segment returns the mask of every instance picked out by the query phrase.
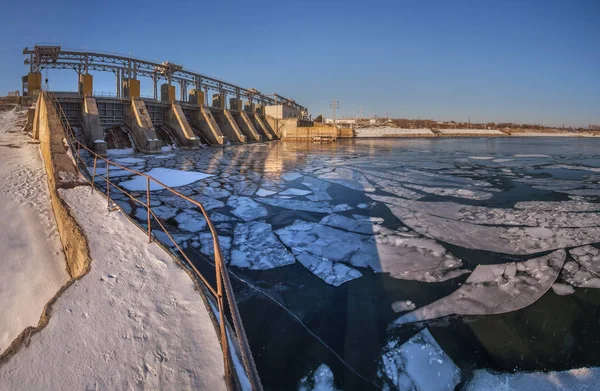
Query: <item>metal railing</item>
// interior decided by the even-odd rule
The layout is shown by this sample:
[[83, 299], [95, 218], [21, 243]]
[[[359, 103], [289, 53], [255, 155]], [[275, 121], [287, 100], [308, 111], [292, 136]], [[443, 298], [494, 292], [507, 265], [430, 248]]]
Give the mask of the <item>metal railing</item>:
[[[96, 187], [96, 178], [100, 178], [106, 182], [106, 196], [109, 209], [111, 201], [111, 186], [126, 195], [131, 200], [138, 205], [146, 208], [148, 243], [153, 242], [151, 218], [153, 218], [170, 240], [178, 251], [179, 255], [185, 260], [194, 273], [204, 284], [217, 301], [219, 314], [220, 340], [224, 361], [225, 378], [229, 389], [235, 388], [233, 364], [228, 342], [225, 312], [225, 299], [227, 301], [243, 364], [252, 389], [260, 391], [262, 387], [239, 312], [227, 270], [220, 247], [216, 230], [205, 209], [202, 204], [180, 193], [154, 178], [146, 174], [136, 171], [112, 161], [96, 153], [78, 140], [56, 96], [51, 91], [43, 91], [43, 98], [48, 97], [59, 110], [59, 115], [66, 131], [67, 140], [79, 170], [90, 183], [92, 194]], [[216, 288], [205, 278], [171, 235], [166, 227], [152, 210], [151, 203], [151, 183], [157, 184], [174, 195], [188, 202], [199, 209], [205, 219], [213, 240], [216, 284]], [[134, 175], [146, 178], [146, 184], [145, 203], [110, 180], [110, 167], [128, 171]], [[88, 164], [81, 155], [82, 150], [86, 151], [94, 160], [91, 180], [89, 179]], [[104, 177], [96, 173], [98, 161], [104, 162], [106, 166], [106, 173]], [[82, 170], [78, 163], [85, 165], [86, 170]]]

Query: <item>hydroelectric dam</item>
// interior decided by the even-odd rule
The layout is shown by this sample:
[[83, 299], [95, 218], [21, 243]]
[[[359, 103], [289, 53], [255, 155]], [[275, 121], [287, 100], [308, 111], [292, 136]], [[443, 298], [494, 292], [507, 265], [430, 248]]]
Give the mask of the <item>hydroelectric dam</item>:
[[[156, 62], [116, 54], [64, 49], [60, 46], [37, 45], [32, 48], [24, 48], [25, 64], [29, 66], [29, 74], [23, 77], [23, 96], [37, 96], [43, 88], [42, 73], [43, 69], [69, 69], [77, 72], [78, 87], [77, 92], [54, 92], [57, 99], [70, 125], [81, 129], [83, 138], [89, 148], [102, 155], [106, 154], [108, 149], [131, 148], [143, 153], [160, 153], [164, 147], [174, 145], [182, 149], [197, 150], [203, 145], [219, 145], [266, 141], [279, 139], [283, 127], [298, 129], [315, 127], [306, 108], [292, 100], [277, 94], [266, 95], [255, 89], [249, 89], [192, 71], [170, 61]], [[116, 86], [114, 94], [94, 94], [94, 77], [90, 72], [112, 72], [115, 76]], [[149, 79], [153, 86], [153, 97], [142, 97], [140, 85], [142, 79]], [[179, 98], [176, 97], [175, 83], [179, 84]]]

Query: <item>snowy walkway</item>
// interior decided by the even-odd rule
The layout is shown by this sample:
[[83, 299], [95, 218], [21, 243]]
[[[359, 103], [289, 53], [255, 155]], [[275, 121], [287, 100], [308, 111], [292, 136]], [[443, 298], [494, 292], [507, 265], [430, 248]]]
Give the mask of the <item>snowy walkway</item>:
[[30, 143], [30, 139], [21, 130], [24, 124], [26, 112], [10, 111], [0, 111], [0, 216], [2, 220], [0, 231], [0, 351], [1, 354], [25, 328], [37, 326], [45, 305], [70, 278], [66, 270], [66, 262], [56, 227], [50, 201], [46, 177], [38, 145]]
[[39, 333], [33, 336], [28, 347], [22, 349], [0, 368], [0, 384], [10, 390], [56, 389], [187, 389], [216, 390], [225, 389], [222, 354], [215, 329], [203, 301], [189, 276], [157, 244], [148, 244], [145, 234], [134, 226], [119, 212], [108, 213], [105, 199], [98, 194], [91, 195], [89, 187], [78, 187], [70, 190], [60, 190], [61, 196], [68, 204], [88, 239], [92, 261], [91, 271], [65, 291], [54, 304], [49, 324]]

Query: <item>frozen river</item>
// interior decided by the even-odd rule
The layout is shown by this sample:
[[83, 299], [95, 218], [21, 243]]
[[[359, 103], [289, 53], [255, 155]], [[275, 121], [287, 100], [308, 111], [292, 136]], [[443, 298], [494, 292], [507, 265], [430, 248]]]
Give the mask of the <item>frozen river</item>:
[[[158, 156], [111, 156], [115, 161], [154, 176], [204, 204], [217, 227], [257, 366], [266, 389], [311, 389], [316, 385], [331, 385], [344, 390], [385, 389], [482, 389], [476, 381], [501, 381], [482, 368], [500, 372], [535, 371], [559, 371], [600, 366], [600, 139], [447, 139], [352, 140], [329, 144], [278, 142], [204, 149], [199, 152], [175, 151]], [[204, 258], [212, 256], [211, 237], [199, 212], [157, 188], [153, 192], [153, 210], [177, 233], [176, 238], [203, 269], [209, 267]], [[145, 195], [145, 184], [128, 177], [126, 171], [110, 171], [127, 188]], [[112, 192], [124, 209], [145, 224], [145, 209], [137, 209], [118, 193]], [[571, 372], [552, 374], [572, 381], [578, 377]], [[520, 375], [502, 381], [530, 381]], [[536, 381], [545, 381], [544, 374], [536, 374]]]

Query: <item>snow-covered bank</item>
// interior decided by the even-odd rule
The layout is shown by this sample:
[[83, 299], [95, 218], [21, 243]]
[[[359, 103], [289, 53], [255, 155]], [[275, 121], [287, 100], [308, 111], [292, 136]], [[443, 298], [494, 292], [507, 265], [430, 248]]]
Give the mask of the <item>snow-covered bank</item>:
[[442, 135], [453, 135], [453, 136], [457, 135], [478, 136], [506, 136], [506, 134], [498, 130], [492, 129], [437, 129], [437, 132]]
[[591, 133], [580, 132], [574, 133], [576, 132], [512, 132], [510, 136], [525, 137], [598, 137]]
[[108, 213], [105, 199], [98, 194], [91, 195], [89, 187], [78, 187], [73, 189], [59, 191], [88, 237], [92, 264], [90, 272], [77, 281], [58, 298], [53, 307], [51, 320], [45, 328], [33, 336], [28, 347], [23, 347], [0, 368], [0, 384], [10, 390], [55, 389], [207, 389], [225, 389], [222, 354], [214, 326], [203, 301], [187, 273], [157, 244], [148, 244], [145, 235], [128, 221], [120, 212]]
[[30, 139], [21, 131], [26, 112], [12, 111], [0, 112], [0, 214], [2, 221], [0, 232], [0, 343], [0, 354], [28, 327], [36, 327], [46, 304], [70, 278], [66, 270], [66, 262], [56, 227], [51, 205], [46, 176], [37, 145], [30, 143]]
[[435, 136], [433, 132], [429, 129], [425, 128], [414, 129], [410, 129], [390, 127], [374, 127], [370, 128], [359, 128], [355, 129], [356, 137], [362, 138], [375, 137], [431, 137]]

